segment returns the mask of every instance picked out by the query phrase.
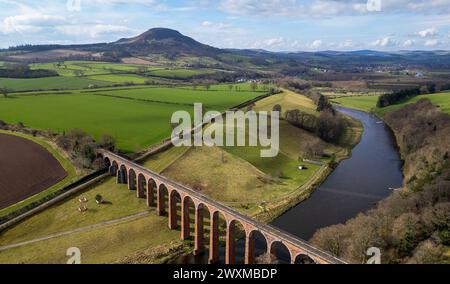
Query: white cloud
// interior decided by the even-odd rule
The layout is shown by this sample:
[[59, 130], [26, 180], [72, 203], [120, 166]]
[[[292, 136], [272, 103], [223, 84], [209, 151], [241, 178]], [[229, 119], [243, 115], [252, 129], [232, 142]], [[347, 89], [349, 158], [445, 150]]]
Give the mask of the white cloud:
[[293, 42], [291, 42], [282, 37], [273, 37], [275, 38], [270, 38], [266, 39], [258, 40], [251, 42], [247, 40], [243, 40], [244, 45], [249, 45], [254, 49], [264, 49], [274, 51], [280, 51], [280, 50], [284, 51], [291, 50], [295, 48], [294, 44], [299, 44], [297, 41]]
[[439, 41], [435, 39], [429, 39], [431, 40], [427, 40], [424, 44], [425, 46], [430, 47], [434, 47], [438, 45], [439, 43]]
[[[304, 50], [317, 50], [322, 48], [326, 45], [322, 40], [318, 39], [310, 42], [304, 42], [297, 40], [287, 39], [283, 37], [276, 37], [263, 40], [257, 40], [251, 44], [251, 48], [259, 49], [263, 49], [275, 51], [287, 51], [285, 52]], [[331, 46], [331, 44], [328, 45]]]
[[427, 37], [432, 37], [438, 35], [438, 30], [434, 27], [417, 32], [416, 35], [417, 35], [424, 38]]
[[84, 35], [94, 39], [100, 37], [104, 35], [112, 35], [110, 34], [119, 35], [132, 35], [135, 31], [125, 26], [105, 24], [98, 24], [94, 25], [69, 25], [57, 27], [56, 29], [66, 35], [75, 36], [82, 36]]
[[103, 35], [129, 35], [136, 31], [125, 26], [99, 23], [93, 24], [78, 24], [75, 22], [71, 22], [62, 16], [43, 14], [37, 11], [30, 10], [29, 13], [6, 17], [0, 24], [0, 29], [3, 34], [24, 33], [28, 34], [32, 33], [59, 32], [65, 35], [76, 36], [86, 36], [90, 38], [97, 38]]
[[[152, 5], [156, 3], [156, 1], [152, 0], [89, 0], [89, 3], [102, 4], [108, 5], [127, 4], [135, 4]], [[80, 0], [82, 1], [84, 0]]]
[[204, 27], [220, 30], [225, 29], [232, 27], [232, 25], [230, 24], [220, 23], [216, 23], [208, 21], [204, 21], [200, 24]]
[[323, 40], [315, 40], [310, 44], [312, 45], [310, 45], [312, 49], [317, 49], [321, 47], [322, 47], [323, 42], [321, 41]]
[[404, 40], [403, 47], [411, 47], [416, 44], [415, 43], [413, 40], [409, 39], [405, 41]]
[[263, 42], [265, 46], [270, 47], [278, 46], [282, 44], [285, 44], [285, 41], [283, 37], [277, 37], [279, 38], [274, 38], [268, 39]]
[[[161, 1], [153, 0], [71, 0], [74, 1], [79, 1], [79, 8], [74, 10], [78, 12], [84, 9], [99, 9], [90, 7], [86, 8], [84, 6], [91, 5], [102, 6], [125, 5], [142, 5], [151, 7], [152, 10], [160, 12], [169, 10], [166, 4]], [[72, 12], [74, 11], [67, 8]], [[68, 4], [71, 2], [67, 2]], [[65, 0], [63, 1], [69, 1]]]
[[292, 13], [293, 10], [298, 10], [297, 4], [295, 0], [289, 0], [285, 1], [279, 0], [222, 0], [219, 4], [219, 9], [228, 13], [234, 14], [247, 15], [284, 15]]
[[17, 32], [38, 31], [45, 27], [51, 27], [62, 24], [66, 23], [65, 18], [61, 16], [50, 15], [35, 13], [31, 13], [29, 14], [24, 14], [7, 17], [4, 19], [0, 27], [3, 33], [7, 34]]
[[340, 49], [345, 49], [354, 48], [357, 44], [355, 43], [351, 40], [346, 40], [342, 42], [338, 44], [337, 43], [337, 47]]
[[377, 47], [391, 47], [397, 45], [397, 43], [391, 36], [387, 36], [387, 37], [382, 38], [375, 41], [370, 44], [371, 45]]
[[207, 21], [203, 21], [201, 25], [206, 27], [210, 27], [214, 25], [212, 22]]
[[[368, 0], [313, 0], [309, 1], [291, 0], [221, 0], [218, 5], [219, 9], [227, 13], [240, 15], [263, 16], [296, 16], [311, 17], [341, 15], [358, 15], [372, 13], [368, 7]], [[381, 0], [381, 11], [376, 11], [376, 13], [411, 12], [417, 13], [438, 14], [450, 13], [450, 0]]]

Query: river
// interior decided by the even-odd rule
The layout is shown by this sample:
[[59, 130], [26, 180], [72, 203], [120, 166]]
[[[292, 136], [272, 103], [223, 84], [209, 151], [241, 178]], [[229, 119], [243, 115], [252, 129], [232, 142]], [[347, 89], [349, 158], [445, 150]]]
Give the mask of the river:
[[371, 208], [378, 202], [391, 194], [393, 188], [401, 187], [403, 181], [402, 168], [402, 162], [396, 147], [394, 138], [389, 128], [376, 117], [367, 113], [355, 110], [338, 107], [337, 110], [362, 122], [364, 127], [364, 131], [361, 141], [353, 150], [350, 158], [340, 163], [336, 169], [312, 195], [309, 199], [303, 202], [276, 219], [272, 224], [305, 240], [309, 240], [318, 229], [332, 225], [342, 223]]
[[[273, 225], [305, 240], [309, 240], [318, 229], [332, 225], [342, 223], [371, 208], [378, 202], [391, 194], [393, 189], [401, 187], [403, 181], [402, 168], [402, 162], [398, 153], [392, 133], [386, 125], [376, 117], [367, 113], [337, 106], [337, 110], [362, 122], [364, 127], [364, 132], [360, 142], [353, 150], [350, 158], [341, 162], [333, 172], [317, 190], [307, 199], [273, 221]], [[206, 263], [207, 255], [196, 257], [190, 255], [179, 258], [175, 263]], [[243, 254], [243, 244], [238, 244], [236, 248]]]

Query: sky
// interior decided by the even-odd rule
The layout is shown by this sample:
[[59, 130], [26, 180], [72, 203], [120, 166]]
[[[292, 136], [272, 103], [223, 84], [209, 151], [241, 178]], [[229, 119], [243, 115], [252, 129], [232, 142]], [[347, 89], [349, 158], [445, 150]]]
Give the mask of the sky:
[[365, 49], [388, 51], [403, 50], [450, 50], [450, 0], [196, 0], [27, 0], [20, 1], [10, 0], [0, 0], [0, 48], [25, 44], [78, 44], [116, 41], [121, 38], [135, 36], [151, 28], [162, 27], [174, 29], [203, 43], [222, 48], [259, 49], [274, 51], [360, 50]]

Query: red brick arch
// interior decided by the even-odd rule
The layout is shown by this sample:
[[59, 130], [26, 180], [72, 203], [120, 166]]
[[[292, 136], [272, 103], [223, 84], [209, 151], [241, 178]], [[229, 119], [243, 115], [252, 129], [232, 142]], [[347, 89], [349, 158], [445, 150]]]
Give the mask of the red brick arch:
[[[191, 220], [190, 211], [191, 205], [195, 211], [196, 205], [193, 199], [189, 196], [184, 196], [183, 200], [182, 201], [182, 209], [181, 207], [182, 215], [181, 226], [182, 234], [181, 238], [184, 240], [188, 240], [191, 236], [191, 229], [190, 224], [191, 226]], [[195, 223], [195, 216], [194, 218], [194, 225]]]
[[266, 253], [265, 251], [266, 254], [269, 249], [269, 241], [268, 243], [267, 238], [261, 231], [252, 228], [252, 229], [247, 230], [246, 234], [247, 234], [246, 238], [245, 247], [245, 263], [250, 264], [254, 264], [255, 262], [255, 235], [257, 234], [261, 235], [262, 238], [265, 243], [265, 247]]
[[138, 175], [137, 182], [137, 197], [140, 198], [145, 198], [146, 196], [147, 179], [143, 173], [139, 173]]
[[130, 168], [128, 172], [128, 189], [131, 190], [136, 190], [137, 179], [137, 175], [135, 170], [132, 168]]
[[155, 180], [152, 178], [147, 178], [148, 182], [147, 183], [147, 190], [146, 194], [147, 200], [147, 205], [148, 207], [152, 207], [155, 206], [157, 198], [158, 187], [159, 187]]
[[166, 204], [168, 204], [169, 198], [169, 191], [166, 186], [165, 184], [159, 184], [157, 194], [157, 215], [162, 216], [166, 214]]
[[[137, 189], [137, 196], [143, 198], [145, 193], [148, 206], [156, 206], [156, 212], [159, 217], [168, 213], [169, 219], [169, 226], [172, 230], [178, 227], [178, 220], [181, 220], [181, 238], [184, 240], [190, 237], [190, 227], [189, 204], [195, 208], [194, 253], [199, 254], [205, 250], [204, 230], [204, 211], [208, 210], [210, 217], [209, 259], [212, 263], [218, 261], [219, 219], [220, 214], [226, 222], [226, 249], [225, 262], [231, 264], [235, 263], [235, 240], [234, 236], [236, 224], [241, 224], [245, 232], [245, 263], [254, 263], [254, 238], [256, 231], [264, 237], [267, 245], [267, 253], [271, 252], [275, 244], [285, 248], [289, 253], [291, 263], [299, 262], [299, 258], [311, 260], [316, 263], [344, 263], [344, 262], [312, 246], [306, 242], [278, 229], [256, 221], [194, 190], [166, 178], [122, 157], [107, 151], [99, 151], [109, 167], [109, 171], [112, 175], [116, 175], [118, 183], [127, 183], [130, 189]], [[181, 207], [181, 215], [178, 219], [178, 203]]]

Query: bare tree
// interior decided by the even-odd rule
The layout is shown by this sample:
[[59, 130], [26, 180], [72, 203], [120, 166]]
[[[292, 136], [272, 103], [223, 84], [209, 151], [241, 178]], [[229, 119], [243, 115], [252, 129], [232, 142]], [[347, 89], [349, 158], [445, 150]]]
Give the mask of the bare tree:
[[252, 81], [250, 86], [252, 91], [256, 91], [258, 88], [258, 83], [256, 81]]
[[253, 110], [253, 108], [257, 105], [254, 103], [250, 103], [247, 107], [247, 112], [249, 112]]
[[145, 74], [147, 71], [147, 67], [143, 66], [139, 66], [136, 72], [139, 74]]
[[318, 142], [309, 142], [305, 144], [304, 149], [303, 149], [307, 157], [315, 158], [317, 157], [321, 157], [323, 154], [324, 150], [324, 146], [322, 143]]
[[273, 111], [275, 112], [279, 112], [281, 115], [282, 109], [281, 105], [277, 104], [273, 107]]
[[408, 264], [433, 264], [440, 263], [443, 259], [444, 255], [444, 251], [442, 246], [437, 244], [431, 240], [426, 240], [420, 244], [414, 252], [413, 256], [408, 260]]
[[270, 253], [265, 253], [256, 258], [255, 261], [256, 264], [277, 264], [277, 260], [276, 256]]
[[0, 89], [0, 93], [5, 97], [3, 98], [7, 98], [9, 97], [9, 93], [13, 92], [12, 91], [12, 90], [5, 87], [1, 88]]

